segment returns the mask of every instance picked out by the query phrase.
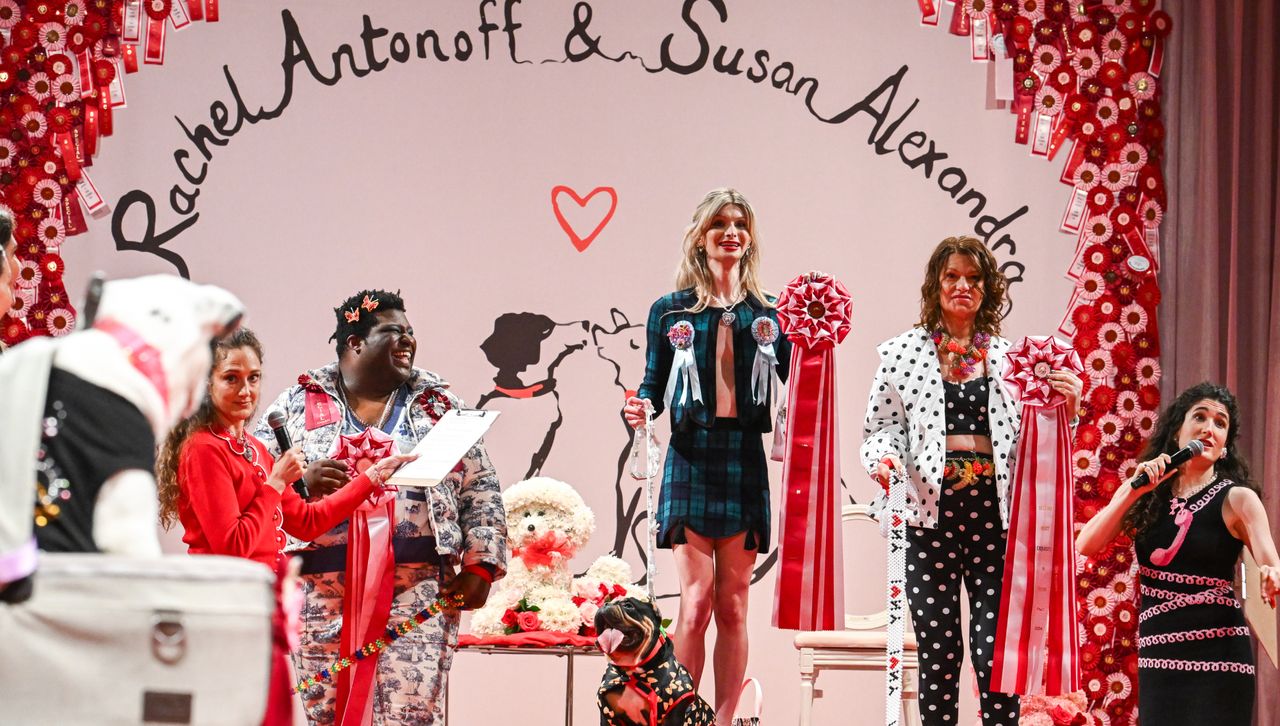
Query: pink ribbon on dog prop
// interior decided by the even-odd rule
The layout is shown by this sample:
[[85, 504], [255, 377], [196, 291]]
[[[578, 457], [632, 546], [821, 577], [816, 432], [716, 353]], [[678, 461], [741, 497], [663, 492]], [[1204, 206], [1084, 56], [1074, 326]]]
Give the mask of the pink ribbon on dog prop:
[[796, 278], [780, 294], [777, 309], [782, 331], [794, 345], [789, 374], [788, 421], [783, 474], [783, 508], [779, 544], [779, 563], [773, 624], [780, 629], [827, 630], [843, 627], [842, 558], [834, 348], [850, 331], [851, 297], [845, 287], [830, 276], [814, 272]]
[[1006, 548], [1002, 598], [990, 686], [991, 690], [1007, 693], [1056, 695], [1080, 689], [1075, 597], [1075, 552], [1073, 530], [1073, 483], [1069, 432], [1064, 396], [1050, 387], [1049, 374], [1056, 369], [1080, 375], [1084, 368], [1074, 350], [1054, 337], [1024, 337], [1006, 356], [1005, 382], [1012, 394], [1024, 403], [1013, 484], [1013, 500]]
[[[395, 490], [382, 490], [361, 504], [351, 516], [348, 534], [341, 643], [341, 652], [355, 652], [362, 644], [376, 640], [384, 632], [389, 618], [395, 578], [395, 563], [392, 539], [395, 528]], [[337, 681], [337, 705], [338, 723], [368, 726], [372, 722], [373, 686], [379, 657], [353, 661], [352, 667], [342, 670]], [[346, 464], [349, 473], [353, 478], [378, 461], [396, 452], [395, 440], [380, 430], [372, 427], [355, 436], [340, 435], [335, 442], [332, 458]]]

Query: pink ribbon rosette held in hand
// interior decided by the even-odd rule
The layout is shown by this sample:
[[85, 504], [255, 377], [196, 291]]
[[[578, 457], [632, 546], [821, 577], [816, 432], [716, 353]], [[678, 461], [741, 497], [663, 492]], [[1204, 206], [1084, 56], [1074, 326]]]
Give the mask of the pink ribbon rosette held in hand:
[[1012, 503], [1006, 549], [1002, 596], [990, 689], [1006, 693], [1059, 695], [1080, 689], [1077, 615], [1075, 604], [1075, 553], [1073, 523], [1074, 480], [1071, 464], [1071, 437], [1068, 421], [1074, 413], [1065, 409], [1065, 397], [1051, 386], [1050, 375], [1055, 370], [1081, 375], [1084, 367], [1072, 347], [1053, 337], [1028, 336], [1016, 343], [1006, 356], [1004, 379], [1007, 390], [1022, 403], [1021, 427], [1012, 482]]
[[[349, 520], [341, 645], [340, 652], [349, 653], [382, 636], [388, 622], [394, 587], [395, 563], [392, 539], [395, 528], [395, 490], [384, 490], [374, 494], [357, 508]], [[353, 662], [352, 667], [342, 671], [337, 681], [337, 710], [339, 723], [363, 723], [372, 712], [374, 679], [378, 661], [377, 657]], [[382, 459], [398, 452], [395, 440], [379, 429], [371, 427], [354, 436], [340, 435], [335, 442], [331, 458], [345, 464], [349, 475], [354, 478]]]
[[827, 630], [843, 627], [842, 579], [838, 441], [834, 348], [851, 330], [852, 298], [843, 285], [827, 274], [812, 272], [794, 279], [782, 292], [776, 305], [781, 328], [793, 345], [789, 371], [788, 414], [783, 477], [783, 508], [779, 546], [779, 563], [773, 624], [780, 629]]

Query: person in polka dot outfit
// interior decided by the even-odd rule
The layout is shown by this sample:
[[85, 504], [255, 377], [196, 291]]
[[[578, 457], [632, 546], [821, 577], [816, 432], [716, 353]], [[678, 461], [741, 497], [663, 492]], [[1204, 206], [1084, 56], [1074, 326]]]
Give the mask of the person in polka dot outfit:
[[[1002, 364], [1011, 343], [999, 336], [1006, 282], [991, 252], [975, 237], [952, 237], [942, 241], [931, 254], [921, 291], [921, 310], [918, 324], [877, 347], [881, 361], [870, 391], [860, 457], [866, 470], [887, 491], [891, 467], [907, 475], [910, 514], [907, 559], [907, 595], [921, 660], [919, 707], [925, 726], [956, 725], [963, 658], [960, 609], [961, 584], [969, 596], [969, 652], [978, 677], [983, 725], [1018, 724], [1019, 697], [989, 691], [990, 675], [1000, 603], [1010, 503], [1009, 487], [1019, 427], [1019, 407], [1001, 384]], [[1081, 379], [1062, 370], [1051, 373], [1052, 386], [1068, 398], [1068, 410], [1076, 410], [1082, 387]], [[873, 514], [883, 509], [887, 497], [882, 493], [871, 506]]]

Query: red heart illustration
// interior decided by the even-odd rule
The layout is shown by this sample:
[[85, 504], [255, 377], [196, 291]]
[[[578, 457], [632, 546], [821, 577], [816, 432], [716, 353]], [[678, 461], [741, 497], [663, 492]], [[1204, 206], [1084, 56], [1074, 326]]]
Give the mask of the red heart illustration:
[[890, 670], [898, 666], [899, 660], [897, 657], [891, 657], [889, 663]]
[[896, 527], [900, 526], [902, 522], [901, 518], [895, 515], [892, 519], [892, 526], [896, 528]]
[[891, 597], [896, 598], [901, 594], [901, 589], [896, 585], [891, 588]]
[[[579, 196], [572, 188], [562, 185], [558, 185], [552, 189], [551, 195], [553, 208], [557, 220], [575, 248], [580, 252], [584, 251], [590, 245], [611, 219], [617, 207], [618, 199], [615, 189], [611, 187], [597, 187], [584, 198]], [[558, 200], [561, 193], [568, 194], [579, 207], [584, 208], [595, 195], [602, 192], [608, 195], [611, 201], [608, 211], [590, 233], [584, 237], [578, 234], [562, 213]]]

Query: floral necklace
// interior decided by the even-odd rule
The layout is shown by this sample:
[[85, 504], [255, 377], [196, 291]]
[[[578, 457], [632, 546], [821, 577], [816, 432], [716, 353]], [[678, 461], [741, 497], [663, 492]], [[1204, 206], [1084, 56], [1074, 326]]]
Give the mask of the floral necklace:
[[978, 364], [986, 358], [991, 338], [990, 333], [980, 332], [974, 334], [968, 346], [962, 345], [953, 337], [940, 328], [931, 333], [931, 338], [940, 353], [948, 356], [950, 367], [950, 377], [957, 382], [969, 377], [975, 370]]

